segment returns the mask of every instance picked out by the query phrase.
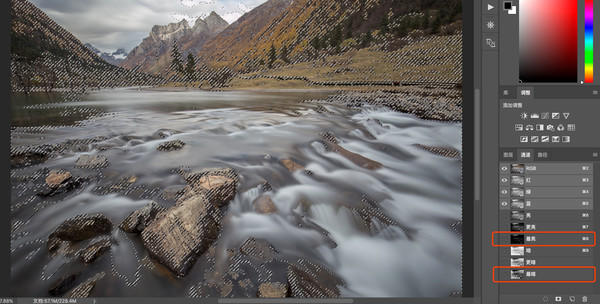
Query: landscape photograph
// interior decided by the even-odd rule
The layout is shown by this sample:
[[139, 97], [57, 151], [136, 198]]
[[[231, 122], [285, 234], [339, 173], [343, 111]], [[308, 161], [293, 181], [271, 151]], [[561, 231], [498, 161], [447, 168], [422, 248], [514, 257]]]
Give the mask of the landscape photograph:
[[462, 295], [462, 2], [458, 0], [10, 0], [10, 252], [12, 297], [26, 297], [335, 298], [458, 297]]

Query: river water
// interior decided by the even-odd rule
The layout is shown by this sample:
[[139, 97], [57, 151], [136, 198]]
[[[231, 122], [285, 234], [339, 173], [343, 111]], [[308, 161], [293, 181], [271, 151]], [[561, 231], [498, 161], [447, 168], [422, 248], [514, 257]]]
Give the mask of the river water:
[[[100, 271], [107, 273], [97, 284], [91, 296], [188, 296], [191, 288], [203, 279], [193, 269], [186, 277], [178, 278], [155, 267], [145, 267], [150, 263], [139, 237], [114, 229], [112, 235], [119, 243], [90, 265], [84, 265], [68, 254], [47, 254], [46, 243], [48, 236], [61, 222], [78, 214], [102, 213], [118, 225], [128, 214], [153, 200], [166, 207], [173, 205], [162, 193], [185, 186], [185, 181], [175, 171], [228, 166], [240, 175], [238, 193], [227, 211], [228, 220], [218, 240], [220, 249], [234, 248], [250, 237], [267, 239], [287, 259], [307, 259], [329, 268], [347, 283], [340, 289], [343, 297], [444, 297], [461, 290], [461, 244], [460, 225], [453, 225], [461, 221], [461, 160], [437, 155], [420, 148], [416, 144], [461, 149], [461, 124], [429, 121], [383, 108], [350, 109], [342, 105], [313, 101], [325, 98], [333, 92], [220, 92], [186, 91], [173, 92], [130, 89], [113, 89], [87, 93], [79, 101], [59, 102], [60, 95], [13, 96], [11, 110], [11, 148], [57, 143], [72, 139], [100, 138], [100, 142], [90, 143], [86, 152], [69, 151], [42, 164], [12, 170], [11, 215], [13, 229], [11, 237], [12, 287], [14, 296], [46, 296], [49, 284], [66, 274], [80, 271], [84, 279]], [[44, 168], [68, 170], [78, 176], [92, 175], [96, 177], [79, 189], [50, 199], [34, 195], [46, 186], [41, 182], [19, 180], [18, 176], [31, 176]], [[383, 168], [371, 170], [360, 167], [340, 154], [328, 149], [321, 135], [326, 132], [333, 134], [343, 148], [381, 163]], [[348, 207], [367, 201], [398, 224], [387, 226], [376, 220], [367, 228]], [[266, 181], [273, 187], [268, 193], [280, 212], [263, 216], [252, 209], [252, 202], [261, 192], [259, 184]], [[111, 165], [100, 170], [75, 169], [74, 164], [81, 154], [104, 154]], [[134, 175], [136, 179], [129, 192], [102, 193], [99, 189], [125, 174]], [[169, 152], [156, 150], [160, 143], [174, 139], [185, 141], [184, 149]], [[278, 161], [289, 157], [313, 173], [289, 172]], [[160, 129], [178, 130], [165, 139], [152, 135]], [[298, 218], [321, 229], [297, 225]]]

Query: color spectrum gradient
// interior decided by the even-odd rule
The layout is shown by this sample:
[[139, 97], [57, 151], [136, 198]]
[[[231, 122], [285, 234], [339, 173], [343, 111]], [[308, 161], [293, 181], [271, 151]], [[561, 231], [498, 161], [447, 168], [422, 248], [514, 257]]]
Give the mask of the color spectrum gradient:
[[585, 64], [584, 68], [585, 72], [585, 83], [593, 83], [593, 55], [594, 57], [593, 48], [593, 0], [585, 0], [585, 35], [584, 42], [585, 40], [584, 53], [584, 60]]
[[519, 27], [519, 79], [523, 82], [577, 82], [577, 70], [578, 66], [577, 57], [578, 46], [577, 37], [577, 0], [520, 0]]

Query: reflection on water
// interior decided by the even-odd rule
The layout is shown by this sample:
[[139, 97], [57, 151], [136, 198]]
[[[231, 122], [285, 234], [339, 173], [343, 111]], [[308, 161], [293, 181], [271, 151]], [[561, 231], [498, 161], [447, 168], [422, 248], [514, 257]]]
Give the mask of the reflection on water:
[[[59, 126], [34, 133], [27, 128], [13, 128], [11, 146], [36, 145], [103, 136], [106, 140], [89, 146], [89, 152], [106, 155], [111, 165], [99, 171], [72, 168], [81, 152], [70, 152], [41, 164], [12, 172], [14, 176], [28, 176], [43, 168], [70, 170], [74, 175], [94, 177], [85, 187], [63, 197], [42, 199], [33, 194], [43, 186], [32, 181], [12, 183], [12, 264], [13, 294], [19, 296], [44, 296], [50, 283], [62, 275], [76, 271], [91, 275], [102, 270], [110, 274], [95, 288], [94, 295], [119, 296], [187, 296], [190, 288], [203, 280], [202, 274], [191, 271], [188, 276], [176, 279], [156, 268], [139, 266], [147, 264], [148, 258], [139, 238], [115, 229], [113, 235], [120, 244], [112, 247], [110, 253], [88, 266], [75, 261], [66, 261], [62, 255], [48, 256], [45, 245], [49, 233], [61, 222], [77, 214], [88, 213], [103, 213], [117, 224], [131, 212], [154, 200], [167, 208], [174, 203], [160, 194], [186, 184], [174, 169], [183, 168], [232, 167], [240, 176], [241, 186], [228, 211], [228, 220], [218, 241], [220, 248], [235, 248], [249, 236], [267, 239], [287, 259], [310, 259], [331, 269], [347, 281], [341, 296], [385, 297], [390, 296], [446, 296], [461, 289], [461, 237], [450, 225], [461, 220], [460, 161], [428, 153], [414, 144], [461, 149], [461, 125], [420, 120], [412, 116], [384, 109], [370, 108], [358, 112], [339, 105], [301, 101], [308, 99], [321, 99], [328, 94], [323, 92], [295, 93], [201, 92], [162, 92], [119, 89], [90, 93], [80, 102], [63, 103], [41, 102], [34, 104], [15, 99], [11, 111], [18, 114], [12, 121], [15, 127], [36, 123]], [[320, 134], [326, 132], [334, 134], [343, 148], [381, 163], [384, 167], [375, 171], [361, 168], [340, 154], [328, 149]], [[398, 225], [386, 225], [374, 220], [369, 228], [351, 211], [350, 206], [360, 206], [366, 199]], [[266, 181], [273, 187], [268, 193], [279, 210], [279, 214], [263, 215], [253, 212], [252, 201], [258, 196], [257, 185]], [[123, 174], [134, 174], [137, 178], [133, 186], [139, 192], [102, 194], [94, 190], [112, 183]], [[77, 123], [52, 124], [36, 117], [44, 114], [58, 121], [72, 119], [71, 115], [55, 115], [64, 109], [95, 113]], [[290, 173], [277, 161], [286, 156], [306, 167], [312, 174]], [[183, 149], [170, 152], [156, 151], [159, 143], [177, 138], [186, 143]], [[180, 131], [164, 139], [153, 135], [160, 128]], [[298, 225], [298, 220], [327, 231], [327, 237], [318, 229]]]

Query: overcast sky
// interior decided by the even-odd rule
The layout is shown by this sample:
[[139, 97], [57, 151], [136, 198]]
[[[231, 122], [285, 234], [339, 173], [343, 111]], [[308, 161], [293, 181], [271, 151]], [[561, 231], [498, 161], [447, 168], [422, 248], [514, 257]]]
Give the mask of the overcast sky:
[[217, 12], [222, 18], [231, 23], [248, 11], [267, 0], [29, 0], [41, 9], [52, 19], [72, 33], [84, 43], [89, 43], [102, 51], [113, 51], [119, 48], [124, 48], [129, 52], [134, 47], [141, 43], [142, 39], [147, 37], [153, 25], [164, 25], [174, 22], [178, 22], [185, 18], [192, 27], [197, 17], [205, 17], [212, 11]]

